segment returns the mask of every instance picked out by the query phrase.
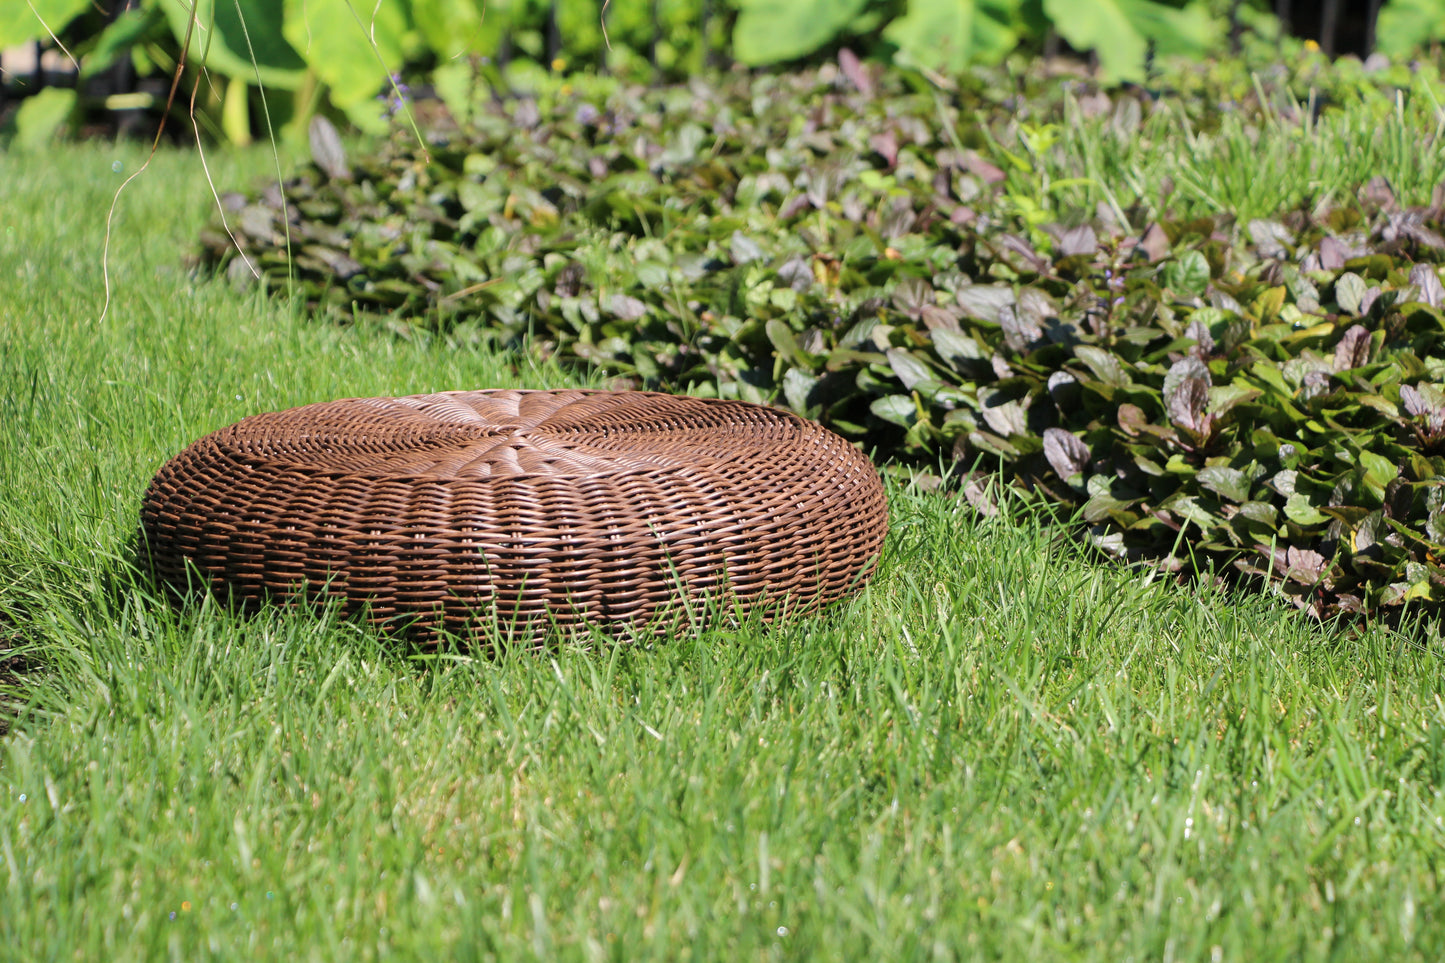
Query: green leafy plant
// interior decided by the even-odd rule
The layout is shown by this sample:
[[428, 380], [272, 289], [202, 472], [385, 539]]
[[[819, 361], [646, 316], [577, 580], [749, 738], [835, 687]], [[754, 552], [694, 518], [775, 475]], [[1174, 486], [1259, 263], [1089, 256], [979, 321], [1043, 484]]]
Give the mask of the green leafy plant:
[[1043, 8], [1054, 29], [1076, 49], [1095, 51], [1106, 76], [1114, 79], [1139, 81], [1145, 77], [1146, 59], [1151, 46], [1158, 55], [1197, 57], [1218, 46], [1222, 38], [1222, 22], [1212, 15], [1211, 4], [1198, 0], [1177, 7], [1154, 0], [1043, 0]]
[[[930, 91], [911, 92], [845, 56], [838, 71], [645, 90], [602, 80], [478, 110], [469, 129], [431, 139], [425, 159], [409, 136], [348, 160], [332, 145], [280, 195], [229, 198], [231, 233], [207, 233], [203, 262], [244, 278], [250, 269], [346, 319], [367, 313], [449, 332], [475, 327], [636, 384], [785, 404], [888, 456], [995, 470], [1081, 518], [1092, 543], [1109, 554], [1180, 570], [1234, 569], [1270, 578], [1315, 613], [1370, 612], [1445, 597], [1445, 449], [1437, 450], [1445, 417], [1445, 296], [1437, 266], [1445, 257], [1443, 195], [1411, 207], [1379, 176], [1354, 201], [1224, 216], [1202, 190], [1179, 215], [1103, 188], [1118, 172], [1061, 177], [1070, 135], [1054, 118], [1084, 100], [1096, 104], [1093, 138], [1132, 141], [1175, 108], [1149, 106], [1146, 92], [1106, 95], [1085, 85], [1061, 92], [1045, 75], [1025, 82], [1032, 118], [1020, 121], [1012, 82], [946, 102]], [[1270, 129], [1303, 184], [1320, 174], [1278, 113], [1286, 78], [1273, 91], [1257, 81], [1252, 131], [1219, 127], [1231, 154], [1260, 156], [1260, 140]], [[1109, 201], [1096, 208], [1063, 204], [1065, 195]], [[1414, 175], [1424, 185], [1445, 175], [1437, 166]], [[1351, 115], [1373, 124], [1366, 100]], [[714, 123], [698, 125], [699, 103]]]
[[[185, 61], [208, 71], [193, 100], [203, 129], [239, 144], [268, 129], [301, 143], [312, 113], [319, 109], [375, 134], [397, 108], [398, 78], [443, 91], [454, 116], [466, 120], [471, 98], [533, 90], [540, 75], [606, 68], [627, 79], [681, 78], [702, 70], [715, 50], [757, 67], [812, 58], [843, 45], [917, 71], [944, 88], [968, 65], [998, 63], [1015, 51], [1037, 51], [1049, 34], [1096, 55], [1104, 81], [1146, 81], [1151, 59], [1198, 58], [1223, 47], [1225, 22], [1219, 0], [915, 0], [911, 2], [751, 0], [722, 3], [685, 0], [609, 4], [598, 0], [387, 0], [364, 6], [349, 0], [241, 0], [176, 3], [141, 0], [112, 21], [76, 0], [46, 0], [0, 14], [0, 47], [58, 36], [76, 59], [82, 79], [91, 77], [129, 57], [141, 74], [171, 74], [182, 59], [179, 44], [189, 43]], [[1400, 57], [1430, 41], [1429, 24], [1441, 18], [1440, 0], [1391, 0], [1380, 15], [1381, 48]], [[144, 93], [121, 104], [77, 103], [76, 117], [96, 108], [163, 107]], [[1267, 16], [1254, 13], [1247, 19], [1266, 34], [1279, 29]], [[507, 72], [490, 63], [506, 50], [512, 59]]]
[[733, 39], [735, 53], [743, 63], [758, 65], [797, 59], [811, 53], [849, 29], [867, 8], [867, 0], [801, 0], [791, 3], [783, 3], [776, 0], [739, 0], [739, 12]]
[[10, 4], [0, 11], [0, 49], [10, 49], [36, 40], [45, 39], [60, 32], [87, 7], [87, 0], [32, 0], [28, 3]]
[[954, 73], [973, 63], [996, 63], [1016, 49], [1022, 38], [1040, 36], [1038, 29], [1029, 30], [1024, 5], [1014, 0], [918, 0], [908, 4], [905, 13], [890, 22], [883, 32], [884, 40], [896, 46], [895, 59], [903, 64]]
[[[0, 36], [6, 45], [78, 31], [67, 51], [76, 57], [82, 82], [112, 67], [123, 58], [130, 58], [139, 72], [172, 75], [183, 62], [194, 70], [186, 86], [195, 90], [194, 98], [181, 98], [188, 111], [193, 105], [203, 128], [236, 144], [248, 143], [259, 129], [301, 139], [321, 93], [332, 108], [362, 130], [385, 131], [387, 111], [385, 101], [376, 94], [393, 83], [388, 79], [419, 51], [422, 41], [412, 23], [411, 0], [387, 0], [361, 10], [346, 0], [301, 4], [272, 0], [203, 0], [182, 4], [143, 0], [92, 33], [88, 7], [72, 25], [73, 10], [59, 2], [39, 6], [25, 19], [0, 21]], [[142, 93], [122, 104], [94, 106], [161, 109], [163, 104]], [[453, 0], [445, 9], [470, 9], [470, 0]], [[422, 8], [435, 15], [444, 0], [432, 0]]]
[[14, 134], [10, 142], [10, 148], [17, 150], [39, 150], [49, 145], [70, 121], [75, 111], [76, 101], [75, 91], [62, 88], [47, 89], [28, 99], [18, 108], [13, 119]]
[[1445, 33], [1445, 0], [1393, 0], [1381, 7], [1376, 28], [1376, 43], [1381, 52], [1393, 57], [1405, 57], [1425, 45], [1438, 42]]

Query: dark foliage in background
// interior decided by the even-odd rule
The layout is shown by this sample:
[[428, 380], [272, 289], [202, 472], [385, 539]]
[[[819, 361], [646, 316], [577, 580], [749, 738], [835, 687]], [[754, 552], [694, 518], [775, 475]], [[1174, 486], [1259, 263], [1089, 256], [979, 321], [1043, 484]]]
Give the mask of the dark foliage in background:
[[[603, 4], [602, 0], [538, 0], [488, 4], [480, 0], [385, 0], [369, 6], [334, 0], [303, 3], [286, 0], [201, 0], [192, 24], [188, 5], [149, 0], [37, 0], [0, 15], [0, 143], [42, 144], [58, 131], [151, 136], [167, 114], [173, 137], [190, 137], [193, 112], [204, 135], [240, 144], [275, 132], [297, 140], [317, 110], [369, 130], [379, 130], [385, 102], [402, 90], [387, 74], [411, 86], [437, 89], [445, 100], [467, 85], [483, 83], [503, 94], [527, 88], [529, 75], [548, 70], [612, 72], [627, 80], [678, 80], [727, 65], [818, 64], [847, 46], [869, 59], [947, 76], [968, 65], [997, 63], [1007, 56], [1072, 53], [1093, 60], [1107, 79], [1145, 82], [1153, 59], [1239, 52], [1249, 34], [1271, 43], [1280, 29], [1316, 41], [1327, 55], [1381, 51], [1397, 60], [1438, 39], [1431, 33], [1445, 11], [1444, 0], [1130, 0], [842, 0], [657, 0]], [[167, 95], [187, 37], [192, 41], [181, 97], [171, 102]]]

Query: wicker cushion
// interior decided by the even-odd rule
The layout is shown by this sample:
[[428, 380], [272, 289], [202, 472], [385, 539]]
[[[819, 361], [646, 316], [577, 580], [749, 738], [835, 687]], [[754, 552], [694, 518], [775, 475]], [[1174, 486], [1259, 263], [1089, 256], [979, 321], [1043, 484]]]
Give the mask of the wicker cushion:
[[408, 624], [426, 641], [440, 629], [488, 637], [500, 626], [593, 622], [638, 624], [660, 613], [703, 610], [671, 603], [726, 591], [730, 609], [786, 601], [793, 610], [814, 608], [855, 591], [870, 576], [887, 529], [887, 506], [880, 479], [868, 460], [841, 438], [792, 414], [758, 405], [639, 392], [480, 391], [328, 402], [250, 417], [195, 442], [160, 469], [145, 495], [141, 521], [155, 572], [170, 585], [186, 586], [190, 563], [218, 593], [251, 603], [265, 596], [337, 598], [347, 612], [366, 610], [379, 624]]

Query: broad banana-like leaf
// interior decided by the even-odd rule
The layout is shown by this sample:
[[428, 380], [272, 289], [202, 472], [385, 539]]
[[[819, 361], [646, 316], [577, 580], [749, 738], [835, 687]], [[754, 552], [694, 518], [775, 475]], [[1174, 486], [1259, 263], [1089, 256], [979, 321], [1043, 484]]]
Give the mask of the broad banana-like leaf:
[[74, 113], [78, 101], [75, 89], [52, 87], [44, 89], [23, 101], [14, 118], [14, 135], [7, 149], [19, 151], [45, 149], [67, 127]]
[[418, 29], [439, 60], [446, 60], [464, 54], [494, 55], [512, 18], [506, 6], [479, 0], [411, 0], [412, 13]]
[[190, 57], [193, 64], [204, 64], [208, 70], [266, 87], [293, 90], [300, 86], [304, 77], [306, 64], [282, 33], [283, 8], [291, 5], [279, 0], [194, 0], [194, 4], [166, 0], [159, 3], [178, 41], [183, 41], [194, 9], [195, 24], [190, 33]]
[[744, 64], [759, 65], [793, 60], [811, 53], [831, 40], [854, 20], [867, 7], [867, 0], [739, 0], [740, 9], [733, 34], [734, 55]]
[[1380, 52], [1392, 57], [1405, 57], [1418, 50], [1424, 45], [1445, 35], [1445, 0], [1391, 0], [1380, 9], [1376, 27], [1376, 47]]
[[971, 61], [973, 25], [976, 11], [974, 0], [911, 0], [904, 15], [890, 23], [884, 32], [884, 38], [898, 46], [900, 59], [933, 69], [960, 70]]
[[23, 0], [10, 0], [0, 6], [0, 49], [7, 49], [35, 41], [47, 39], [53, 34], [59, 34], [71, 21], [88, 7], [88, 0], [33, 0], [28, 4]]
[[1044, 11], [1061, 37], [1077, 50], [1095, 52], [1107, 79], [1141, 81], [1145, 80], [1145, 62], [1149, 44], [1153, 42], [1157, 55], [1202, 55], [1218, 37], [1219, 27], [1204, 5], [1196, 1], [1182, 8], [1171, 7], [1153, 0], [1043, 0]]
[[364, 130], [384, 130], [383, 107], [376, 97], [388, 88], [388, 75], [403, 66], [405, 45], [411, 26], [409, 4], [404, 0], [310, 0], [285, 4], [283, 35], [330, 89], [330, 102], [347, 113], [348, 118]]
[[999, 61], [1017, 46], [1020, 37], [1013, 21], [1019, 5], [1018, 0], [912, 0], [903, 16], [891, 22], [884, 32], [884, 38], [897, 45], [900, 62], [956, 73], [971, 63]]

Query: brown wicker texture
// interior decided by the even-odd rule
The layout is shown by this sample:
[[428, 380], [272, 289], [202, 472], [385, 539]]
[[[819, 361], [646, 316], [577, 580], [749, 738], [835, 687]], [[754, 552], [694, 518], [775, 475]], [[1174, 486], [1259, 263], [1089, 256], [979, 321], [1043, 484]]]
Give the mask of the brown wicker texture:
[[160, 469], [145, 495], [141, 520], [154, 571], [169, 584], [184, 588], [192, 564], [218, 593], [252, 604], [264, 597], [338, 599], [347, 613], [365, 610], [378, 624], [410, 626], [423, 640], [436, 640], [437, 629], [486, 639], [509, 627], [592, 622], [642, 624], [665, 612], [694, 618], [708, 607], [674, 603], [723, 594], [729, 611], [764, 604], [768, 615], [784, 600], [792, 611], [812, 609], [854, 592], [870, 577], [887, 529], [887, 506], [881, 481], [868, 459], [836, 435], [789, 413], [753, 404], [634, 392], [507, 390], [345, 400], [252, 416], [197, 441]]

